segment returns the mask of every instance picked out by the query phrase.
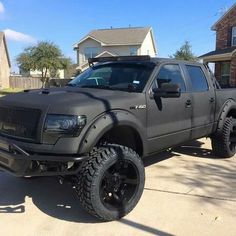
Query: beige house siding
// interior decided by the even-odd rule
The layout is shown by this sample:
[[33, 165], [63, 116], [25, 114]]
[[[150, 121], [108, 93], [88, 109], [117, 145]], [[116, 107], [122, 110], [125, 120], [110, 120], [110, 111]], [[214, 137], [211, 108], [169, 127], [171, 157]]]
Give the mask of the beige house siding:
[[3, 39], [1, 43], [0, 41], [0, 87], [4, 88], [8, 88], [9, 86], [10, 68], [7, 55], [7, 50]]
[[116, 56], [112, 54], [109, 52], [105, 51], [101, 53], [97, 56], [100, 57], [107, 57]]
[[[82, 42], [79, 46], [77, 56], [77, 61], [79, 66], [81, 66], [86, 63], [88, 62], [84, 60], [85, 58], [84, 59], [84, 54], [85, 48], [90, 47], [96, 47], [101, 49], [101, 44], [98, 42], [92, 39], [88, 38], [88, 39]], [[100, 54], [102, 51], [102, 50], [98, 53]], [[103, 51], [107, 51], [105, 50], [103, 50]]]
[[[77, 56], [78, 54], [77, 61], [80, 68], [81, 66], [82, 70], [88, 68], [88, 64], [84, 56], [84, 51], [86, 47], [95, 47], [99, 48], [99, 54], [103, 53], [104, 52], [108, 52], [115, 56], [129, 56], [131, 47], [133, 47], [137, 48], [137, 55], [142, 55], [140, 45], [121, 46], [101, 46], [101, 44], [96, 42], [96, 41], [91, 39], [87, 39], [82, 43], [81, 44], [77, 50]], [[102, 56], [112, 56], [108, 54], [107, 55], [103, 54]]]
[[129, 46], [104, 46], [103, 49], [105, 51], [107, 51], [115, 55], [120, 56], [125, 56], [130, 55], [130, 48], [132, 47], [136, 47], [138, 51], [138, 49], [141, 47], [136, 45], [131, 45]]
[[[42, 72], [38, 70], [30, 70], [30, 72], [23, 74], [25, 73], [21, 73], [25, 76], [38, 77], [40, 77], [42, 76]], [[57, 75], [56, 77], [60, 79], [64, 79], [65, 78], [64, 74], [65, 76], [65, 71], [63, 70], [57, 70]], [[49, 73], [48, 71], [47, 76], [50, 77], [50, 72]]]
[[154, 47], [154, 43], [152, 37], [151, 32], [149, 31], [141, 46], [140, 51], [141, 49], [140, 55], [148, 55], [152, 57], [155, 57], [156, 55], [155, 49]]

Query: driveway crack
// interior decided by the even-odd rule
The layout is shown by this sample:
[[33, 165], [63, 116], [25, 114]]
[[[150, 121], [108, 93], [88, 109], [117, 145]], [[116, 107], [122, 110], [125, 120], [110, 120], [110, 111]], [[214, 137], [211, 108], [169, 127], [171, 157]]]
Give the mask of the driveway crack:
[[145, 190], [150, 191], [154, 191], [164, 193], [179, 195], [194, 197], [205, 198], [215, 200], [223, 201], [236, 202], [236, 199], [223, 198], [219, 197], [214, 197], [208, 196], [197, 194], [193, 194], [189, 193], [194, 189], [190, 189], [190, 191], [185, 193], [183, 192], [171, 191], [167, 190], [155, 189], [149, 188], [145, 188]]

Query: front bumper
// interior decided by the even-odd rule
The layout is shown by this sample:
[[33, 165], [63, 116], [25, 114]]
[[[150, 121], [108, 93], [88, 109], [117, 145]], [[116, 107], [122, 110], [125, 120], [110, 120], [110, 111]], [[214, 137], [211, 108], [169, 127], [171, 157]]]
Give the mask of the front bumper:
[[[20, 147], [14, 143], [4, 139], [1, 136], [0, 141], [0, 169], [11, 173], [16, 176], [42, 176], [65, 175], [72, 175], [77, 173], [78, 169], [78, 163], [88, 159], [88, 156], [67, 155], [51, 154], [47, 154], [29, 153], [24, 150]], [[73, 163], [73, 168], [67, 168], [67, 163]]]

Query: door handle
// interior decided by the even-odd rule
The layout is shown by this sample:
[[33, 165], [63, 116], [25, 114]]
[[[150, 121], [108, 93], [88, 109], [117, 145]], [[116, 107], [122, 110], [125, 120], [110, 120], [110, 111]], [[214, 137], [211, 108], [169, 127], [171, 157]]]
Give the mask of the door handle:
[[209, 101], [210, 101], [212, 104], [215, 100], [212, 96]]
[[188, 99], [185, 104], [186, 104], [186, 108], [192, 107], [191, 106], [192, 102], [190, 101], [192, 100]]

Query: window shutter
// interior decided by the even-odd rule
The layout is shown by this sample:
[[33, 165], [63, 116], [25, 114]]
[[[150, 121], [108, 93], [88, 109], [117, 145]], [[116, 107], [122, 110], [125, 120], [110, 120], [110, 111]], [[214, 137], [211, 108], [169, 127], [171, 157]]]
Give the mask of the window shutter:
[[232, 31], [233, 27], [229, 27], [228, 34], [228, 38], [227, 43], [228, 41], [227, 46], [230, 47], [232, 46]]

